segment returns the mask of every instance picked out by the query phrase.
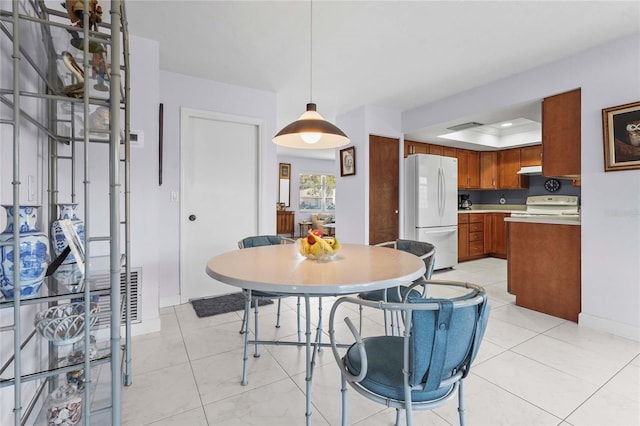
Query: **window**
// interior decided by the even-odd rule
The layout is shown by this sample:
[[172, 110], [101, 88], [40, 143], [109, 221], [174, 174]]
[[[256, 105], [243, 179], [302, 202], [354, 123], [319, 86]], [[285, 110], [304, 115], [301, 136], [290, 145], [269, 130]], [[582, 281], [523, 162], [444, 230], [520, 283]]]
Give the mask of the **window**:
[[306, 174], [300, 174], [299, 185], [299, 211], [335, 211], [335, 175]]

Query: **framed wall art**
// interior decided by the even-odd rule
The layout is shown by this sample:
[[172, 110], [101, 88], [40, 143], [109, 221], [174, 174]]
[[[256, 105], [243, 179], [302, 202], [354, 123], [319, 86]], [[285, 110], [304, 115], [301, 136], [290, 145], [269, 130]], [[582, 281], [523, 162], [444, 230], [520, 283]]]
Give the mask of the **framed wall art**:
[[356, 174], [355, 151], [355, 147], [351, 147], [340, 150], [340, 164], [341, 176], [348, 176]]
[[636, 169], [640, 169], [640, 101], [628, 104], [602, 109], [603, 125], [604, 147], [605, 172], [610, 171]]

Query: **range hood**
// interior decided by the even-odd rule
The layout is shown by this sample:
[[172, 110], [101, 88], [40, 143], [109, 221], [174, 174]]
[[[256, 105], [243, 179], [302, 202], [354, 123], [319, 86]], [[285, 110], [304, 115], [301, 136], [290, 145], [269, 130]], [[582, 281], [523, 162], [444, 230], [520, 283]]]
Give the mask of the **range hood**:
[[517, 173], [523, 175], [541, 175], [542, 173], [542, 167], [543, 166], [540, 165], [536, 166], [526, 166], [521, 168]]

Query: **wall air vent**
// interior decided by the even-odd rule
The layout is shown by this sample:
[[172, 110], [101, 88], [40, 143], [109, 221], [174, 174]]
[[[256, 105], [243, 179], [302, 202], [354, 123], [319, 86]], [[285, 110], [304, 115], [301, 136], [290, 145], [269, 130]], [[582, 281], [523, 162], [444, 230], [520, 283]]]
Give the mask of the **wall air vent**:
[[[140, 307], [141, 299], [139, 290], [141, 285], [141, 267], [131, 268], [130, 278], [131, 280], [130, 286], [131, 290], [131, 323], [141, 323]], [[109, 272], [102, 272], [93, 275], [96, 289], [108, 289], [110, 285]], [[121, 315], [121, 320], [124, 324], [125, 319], [124, 298], [126, 287], [126, 274], [123, 270], [120, 275]], [[99, 299], [100, 312], [110, 312], [110, 296], [101, 296]], [[95, 328], [100, 328], [109, 327], [109, 317], [100, 317]]]
[[464, 123], [450, 127], [447, 128], [448, 130], [457, 131], [463, 130], [476, 127], [483, 126], [483, 124], [482, 123], [474, 122], [466, 122], [468, 123]]

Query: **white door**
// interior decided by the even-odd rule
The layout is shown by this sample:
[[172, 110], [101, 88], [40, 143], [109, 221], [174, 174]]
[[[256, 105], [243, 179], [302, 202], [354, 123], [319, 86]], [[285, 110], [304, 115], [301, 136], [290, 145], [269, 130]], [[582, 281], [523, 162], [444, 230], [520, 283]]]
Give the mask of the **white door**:
[[237, 242], [244, 237], [258, 233], [260, 181], [260, 152], [261, 128], [260, 123], [240, 117], [182, 108], [181, 113], [181, 163], [180, 282], [182, 303], [194, 299], [240, 291], [238, 289], [210, 278], [205, 271], [206, 262], [212, 257], [224, 252], [237, 249]]

